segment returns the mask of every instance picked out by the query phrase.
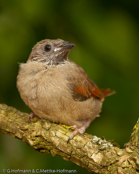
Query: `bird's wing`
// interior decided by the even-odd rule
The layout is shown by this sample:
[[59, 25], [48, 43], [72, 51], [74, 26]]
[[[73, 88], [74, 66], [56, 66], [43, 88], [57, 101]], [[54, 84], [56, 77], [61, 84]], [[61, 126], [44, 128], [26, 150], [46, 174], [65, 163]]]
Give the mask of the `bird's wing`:
[[93, 97], [101, 99], [105, 98], [104, 97], [103, 93], [101, 91], [92, 80], [89, 77], [85, 79], [80, 81], [80, 79], [77, 83], [73, 83], [72, 90], [73, 98], [76, 100], [83, 101], [88, 99], [89, 98]]
[[69, 83], [72, 93], [73, 98], [76, 100], [83, 101], [88, 99], [89, 98], [93, 97], [97, 98], [102, 99], [104, 98], [104, 94], [103, 93], [97, 86], [88, 76], [85, 72], [81, 67], [77, 65], [78, 66], [77, 71], [74, 72], [74, 76], [73, 76], [68, 79]]
[[76, 71], [74, 76], [70, 77], [69, 81], [72, 92], [72, 95], [74, 99], [80, 101], [84, 101], [92, 97], [99, 98], [97, 99], [104, 100], [104, 97], [107, 96], [111, 95], [115, 93], [116, 92], [109, 89], [99, 89], [96, 84], [92, 81], [81, 67], [77, 65], [78, 67], [78, 71]]

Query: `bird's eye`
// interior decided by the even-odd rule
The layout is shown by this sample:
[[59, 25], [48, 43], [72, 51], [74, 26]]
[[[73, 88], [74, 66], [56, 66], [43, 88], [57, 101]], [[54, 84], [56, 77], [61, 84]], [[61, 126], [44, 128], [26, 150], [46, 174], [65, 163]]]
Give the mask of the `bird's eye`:
[[44, 49], [47, 53], [48, 52], [51, 50], [51, 45], [47, 44], [48, 45], [45, 45]]

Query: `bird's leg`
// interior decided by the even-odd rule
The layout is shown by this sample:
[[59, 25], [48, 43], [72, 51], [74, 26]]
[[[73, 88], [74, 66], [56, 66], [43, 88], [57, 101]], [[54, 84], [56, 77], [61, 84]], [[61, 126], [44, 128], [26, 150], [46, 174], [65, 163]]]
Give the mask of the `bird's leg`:
[[91, 121], [89, 120], [85, 122], [85, 123], [81, 128], [77, 128], [77, 126], [75, 125], [72, 126], [73, 129], [75, 129], [70, 135], [68, 141], [74, 137], [77, 133], [83, 134], [88, 126], [89, 126]]
[[28, 120], [29, 123], [33, 117], [38, 116], [34, 113], [32, 111], [29, 115]]

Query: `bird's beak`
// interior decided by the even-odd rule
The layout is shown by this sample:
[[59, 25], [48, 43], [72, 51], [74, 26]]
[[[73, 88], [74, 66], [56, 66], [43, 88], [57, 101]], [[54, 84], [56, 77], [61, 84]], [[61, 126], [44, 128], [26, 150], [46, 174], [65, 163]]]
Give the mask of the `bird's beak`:
[[54, 49], [54, 52], [59, 52], [63, 51], [70, 52], [68, 51], [72, 50], [70, 49], [76, 45], [67, 41], [63, 41], [63, 43], [58, 47]]
[[76, 45], [70, 42], [64, 41], [62, 45], [61, 44], [62, 49], [66, 49], [69, 50], [75, 46]]
[[75, 46], [75, 44], [65, 41], [64, 41], [59, 45], [60, 46], [56, 48], [55, 47], [54, 52], [58, 54], [55, 54], [55, 57], [56, 63], [63, 62], [65, 60], [67, 60], [69, 52], [70, 52], [71, 48]]

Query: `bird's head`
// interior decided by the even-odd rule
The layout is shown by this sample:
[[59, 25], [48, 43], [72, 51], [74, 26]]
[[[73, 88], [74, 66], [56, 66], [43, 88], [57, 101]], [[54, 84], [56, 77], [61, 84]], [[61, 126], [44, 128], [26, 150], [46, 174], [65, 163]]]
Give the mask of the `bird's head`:
[[60, 39], [55, 40], [51, 40], [48, 39], [44, 40], [43, 40], [37, 43], [33, 48], [28, 60], [28, 62], [31, 61], [35, 61], [49, 64], [54, 65], [60, 64], [64, 62], [64, 61], [68, 59], [68, 55], [71, 49], [71, 48], [75, 46], [74, 44]]

